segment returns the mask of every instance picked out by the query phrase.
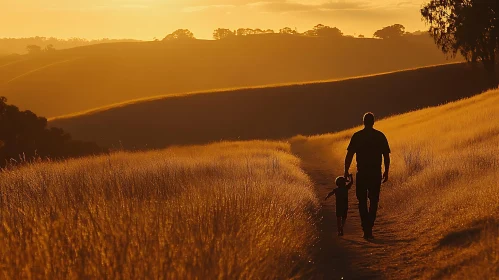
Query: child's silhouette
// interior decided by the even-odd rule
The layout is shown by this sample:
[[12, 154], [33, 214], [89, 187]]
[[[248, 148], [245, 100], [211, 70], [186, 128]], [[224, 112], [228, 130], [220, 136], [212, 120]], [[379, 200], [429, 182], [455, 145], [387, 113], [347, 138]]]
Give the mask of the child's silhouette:
[[335, 183], [338, 188], [334, 189], [333, 191], [329, 193], [325, 199], [326, 200], [334, 194], [336, 197], [336, 211], [338, 232], [338, 236], [343, 236], [344, 233], [343, 230], [346, 221], [348, 209], [348, 190], [352, 187], [353, 183], [353, 175], [350, 173], [348, 178], [342, 177], [337, 177]]

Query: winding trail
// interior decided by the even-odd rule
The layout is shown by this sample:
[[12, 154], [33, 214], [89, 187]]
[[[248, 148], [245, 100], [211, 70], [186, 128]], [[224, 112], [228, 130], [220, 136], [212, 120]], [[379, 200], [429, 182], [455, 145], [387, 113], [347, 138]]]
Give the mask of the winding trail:
[[[324, 198], [334, 187], [334, 180], [337, 175], [342, 174], [342, 161], [333, 158], [327, 151], [333, 149], [331, 145], [322, 145], [304, 138], [291, 140], [292, 152], [301, 159], [303, 169], [313, 181], [316, 187], [316, 191], [322, 205], [320, 212], [320, 220], [318, 224], [319, 240], [315, 257], [317, 268], [316, 279], [385, 279], [386, 275], [378, 268], [380, 263], [389, 252], [391, 239], [393, 239], [393, 231], [375, 232], [376, 240], [367, 242], [363, 239], [357, 201], [354, 187], [349, 194], [349, 207], [347, 223], [345, 227], [345, 234], [342, 238], [337, 236], [336, 218], [334, 197], [324, 202]], [[389, 224], [384, 219], [382, 211], [380, 210], [378, 228], [384, 228]]]

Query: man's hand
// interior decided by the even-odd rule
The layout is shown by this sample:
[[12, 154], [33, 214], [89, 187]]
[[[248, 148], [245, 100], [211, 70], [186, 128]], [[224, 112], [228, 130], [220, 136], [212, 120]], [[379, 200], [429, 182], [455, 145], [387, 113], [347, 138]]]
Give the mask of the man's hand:
[[348, 170], [345, 170], [344, 177], [344, 178], [348, 180], [348, 178], [349, 178], [351, 174], [350, 175]]
[[385, 171], [382, 177], [382, 183], [386, 183], [389, 179], [389, 175], [388, 172]]

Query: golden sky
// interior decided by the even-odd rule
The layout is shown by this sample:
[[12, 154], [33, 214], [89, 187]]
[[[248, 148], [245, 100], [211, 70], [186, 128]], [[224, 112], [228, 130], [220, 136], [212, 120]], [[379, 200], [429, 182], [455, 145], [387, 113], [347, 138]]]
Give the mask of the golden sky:
[[197, 38], [211, 38], [212, 31], [219, 27], [234, 29], [242, 27], [278, 30], [286, 26], [297, 28], [301, 33], [319, 23], [340, 28], [347, 35], [357, 35], [362, 34], [371, 37], [374, 32], [381, 27], [397, 23], [405, 25], [408, 31], [424, 30], [426, 26], [421, 21], [419, 10], [425, 0], [335, 0], [331, 1], [323, 0], [0, 0], [0, 37], [11, 37], [52, 36], [62, 38], [77, 37], [93, 39], [102, 38], [129, 38], [149, 40], [155, 37], [161, 38], [179, 28], [187, 28], [194, 32]]

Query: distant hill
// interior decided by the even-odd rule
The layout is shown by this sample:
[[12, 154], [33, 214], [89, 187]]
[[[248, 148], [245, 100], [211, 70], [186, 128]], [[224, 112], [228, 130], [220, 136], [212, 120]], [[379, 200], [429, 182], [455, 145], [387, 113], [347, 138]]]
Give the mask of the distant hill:
[[1, 54], [0, 52], [0, 67], [6, 66], [7, 64], [18, 60], [22, 58], [21, 57], [20, 55], [13, 54], [15, 55], [11, 55]]
[[475, 69], [466, 64], [452, 64], [437, 67], [431, 67], [339, 81], [272, 87], [267, 87], [171, 96], [118, 105], [71, 117], [52, 120], [50, 125], [62, 128], [71, 133], [76, 139], [94, 141], [105, 146], [118, 146], [128, 148], [160, 148], [170, 145], [199, 144], [222, 140], [278, 139], [285, 139], [299, 134], [306, 135], [320, 134], [338, 131], [357, 125], [362, 114], [372, 110], [379, 118], [429, 106], [437, 105], [473, 95], [492, 87], [487, 79], [483, 69]]
[[135, 99], [159, 95], [230, 88], [336, 79], [444, 63], [448, 62], [428, 35], [407, 36], [400, 39], [386, 40], [350, 38], [322, 38], [275, 34], [239, 37], [217, 41], [191, 40], [186, 41], [123, 43], [103, 44], [57, 51], [34, 56], [19, 56], [17, 62], [0, 66], [0, 96], [6, 96], [12, 103], [41, 115], [52, 117], [68, 114]]
[[97, 44], [117, 42], [137, 42], [140, 40], [126, 39], [107, 39], [90, 40], [78, 38], [62, 39], [51, 37], [49, 38], [36, 36], [38, 37], [18, 38], [0, 38], [0, 55], [21, 54], [27, 54], [27, 45], [36, 45], [45, 48], [50, 45], [56, 49], [65, 49], [84, 46]]

